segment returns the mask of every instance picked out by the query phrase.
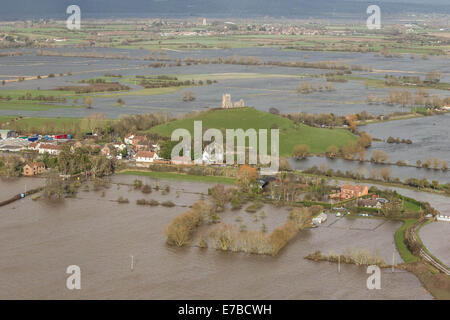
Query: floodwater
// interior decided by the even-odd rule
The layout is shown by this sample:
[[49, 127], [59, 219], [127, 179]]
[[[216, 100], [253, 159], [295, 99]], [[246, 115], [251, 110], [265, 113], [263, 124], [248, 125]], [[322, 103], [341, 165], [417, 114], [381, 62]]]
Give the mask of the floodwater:
[[[113, 184], [102, 198], [101, 191], [80, 191], [76, 199], [66, 199], [63, 203], [53, 204], [43, 200], [33, 201], [28, 198], [1, 208], [0, 219], [0, 299], [26, 298], [39, 299], [212, 299], [432, 299], [413, 274], [398, 270], [382, 270], [381, 290], [370, 290], [366, 288], [367, 275], [365, 268], [343, 265], [338, 273], [337, 265], [329, 263], [316, 263], [302, 258], [315, 250], [341, 252], [347, 249], [363, 248], [376, 251], [389, 263], [393, 255], [396, 262], [402, 261], [393, 245], [393, 233], [401, 225], [397, 222], [369, 219], [340, 219], [330, 216], [328, 222], [322, 227], [303, 231], [276, 257], [272, 257], [220, 252], [213, 249], [201, 249], [195, 246], [179, 249], [166, 247], [163, 228], [176, 216], [186, 211], [186, 206], [200, 199], [211, 185], [200, 183], [159, 181], [160, 187], [170, 183], [171, 189], [168, 195], [163, 196], [160, 191], [145, 195], [129, 186]], [[64, 272], [69, 265], [78, 265], [81, 269], [81, 290], [69, 291], [65, 286], [68, 275]], [[136, 206], [135, 201], [139, 198], [171, 200], [178, 205], [173, 208]], [[114, 176], [114, 183], [132, 183], [134, 176]], [[120, 196], [129, 198], [130, 204], [120, 204], [114, 201]], [[153, 184], [153, 179], [138, 177], [146, 183]], [[131, 271], [131, 259], [135, 265]]]
[[[360, 112], [364, 110], [377, 115], [401, 111], [401, 108], [379, 105], [368, 105], [365, 101], [368, 94], [385, 96], [389, 90], [373, 88], [365, 89], [363, 82], [334, 83], [337, 91], [329, 92], [317, 92], [310, 94], [298, 94], [295, 89], [301, 81], [307, 80], [317, 82], [317, 78], [306, 78], [271, 78], [220, 80], [213, 85], [190, 88], [196, 95], [196, 100], [192, 102], [182, 102], [181, 92], [150, 96], [121, 96], [126, 104], [118, 107], [116, 102], [120, 95], [113, 98], [98, 97], [94, 99], [93, 109], [57, 109], [42, 111], [0, 110], [0, 114], [46, 117], [52, 116], [67, 117], [83, 117], [95, 112], [102, 112], [111, 118], [116, 118], [123, 114], [138, 114], [161, 111], [176, 114], [220, 106], [222, 93], [230, 93], [234, 100], [244, 99], [246, 104], [267, 112], [272, 106], [284, 113], [300, 112], [319, 113], [331, 112], [338, 115]], [[74, 74], [70, 77], [60, 77], [6, 84], [3, 89], [51, 89], [81, 80], [102, 76], [106, 73], [122, 74], [123, 76], [142, 75], [175, 74], [256, 73], [286, 75], [314, 75], [326, 73], [328, 70], [267, 66], [211, 65], [199, 65], [159, 68], [148, 68], [149, 61], [137, 60], [136, 58], [150, 55], [150, 51], [140, 50], [106, 49], [98, 48], [92, 52], [130, 56], [130, 60], [87, 58], [35, 56], [35, 50], [25, 50], [24, 56], [10, 57], [2, 57], [0, 61], [0, 79], [14, 79], [20, 76], [41, 75], [65, 73], [69, 70]], [[392, 59], [377, 57], [373, 54], [325, 52], [306, 52], [284, 51], [266, 48], [247, 48], [245, 49], [221, 50], [168, 51], [166, 55], [173, 59], [190, 57], [199, 58], [227, 57], [235, 54], [241, 56], [258, 56], [261, 61], [296, 61], [303, 60], [309, 62], [332, 60], [353, 64], [369, 65], [377, 69], [377, 73], [353, 72], [356, 76], [381, 78], [387, 73], [393, 73], [397, 69], [396, 75], [415, 74], [423, 76], [424, 72], [438, 69], [442, 71], [444, 81], [450, 77], [447, 57], [435, 57], [414, 63], [407, 57]], [[430, 90], [431, 94], [447, 95], [445, 91]], [[57, 51], [80, 51], [80, 49], [70, 48]]]
[[426, 225], [420, 229], [419, 234], [422, 241], [429, 251], [433, 253], [441, 261], [448, 266], [450, 266], [450, 222], [441, 221], [437, 221]]
[[[384, 141], [374, 141], [371, 146], [367, 151], [366, 159], [370, 159], [371, 155], [374, 150], [381, 150], [386, 152], [390, 158], [390, 162], [394, 163], [398, 161], [406, 161], [411, 165], [415, 165], [417, 160], [424, 162], [429, 158], [439, 158], [442, 162], [446, 162], [450, 163], [450, 145], [448, 141], [450, 134], [450, 113], [441, 115], [418, 118], [391, 121], [371, 124], [361, 127], [360, 130], [365, 131], [375, 138], [381, 139]], [[430, 181], [438, 181], [441, 183], [450, 183], [450, 170], [445, 171], [432, 169], [419, 169], [414, 167], [391, 165], [383, 165], [366, 162], [352, 161], [348, 161], [341, 159], [330, 159], [322, 157], [310, 157], [306, 159], [298, 161], [292, 160], [290, 161], [292, 168], [296, 169], [303, 170], [316, 166], [326, 166], [334, 170], [347, 171], [356, 171], [369, 177], [371, 171], [387, 167], [391, 168], [392, 176], [404, 180], [409, 178], [426, 179]], [[413, 144], [389, 144], [385, 142], [390, 136], [402, 139], [410, 139]]]
[[4, 178], [0, 178], [0, 202], [11, 198], [14, 196], [39, 187], [44, 186], [45, 182], [45, 178], [34, 177], [32, 178], [10, 178], [8, 179]]
[[[448, 266], [450, 266], [450, 222], [433, 222], [428, 224], [420, 229], [419, 234], [424, 244], [431, 253]], [[372, 184], [366, 184], [362, 183], [363, 185], [374, 186], [382, 190], [395, 190], [403, 195], [417, 200], [423, 202], [427, 202], [436, 209], [443, 215], [450, 216], [450, 197], [448, 197], [436, 194], [416, 191], [414, 190], [396, 187], [387, 187], [382, 185]], [[342, 185], [344, 182], [340, 182]]]
[[361, 127], [361, 130], [366, 131], [374, 137], [385, 140], [390, 136], [402, 139], [410, 139], [413, 144], [390, 144], [379, 142], [374, 142], [372, 148], [386, 151], [394, 162], [400, 160], [408, 160], [410, 164], [414, 164], [418, 160], [422, 161], [430, 157], [437, 157], [443, 161], [450, 161], [450, 146], [449, 142], [450, 132], [450, 114], [445, 114], [429, 117], [400, 120], [371, 124]]
[[429, 181], [437, 180], [441, 183], [450, 183], [450, 170], [444, 171], [440, 170], [418, 168], [406, 166], [388, 165], [377, 164], [369, 162], [350, 161], [343, 159], [331, 159], [324, 157], [310, 157], [300, 160], [290, 159], [291, 168], [298, 170], [305, 170], [315, 166], [322, 168], [333, 169], [335, 172], [339, 170], [344, 173], [347, 171], [357, 172], [369, 178], [371, 173], [374, 170], [378, 172], [383, 168], [390, 167], [392, 174], [392, 178], [399, 178], [403, 181], [409, 178], [421, 179], [425, 178]]

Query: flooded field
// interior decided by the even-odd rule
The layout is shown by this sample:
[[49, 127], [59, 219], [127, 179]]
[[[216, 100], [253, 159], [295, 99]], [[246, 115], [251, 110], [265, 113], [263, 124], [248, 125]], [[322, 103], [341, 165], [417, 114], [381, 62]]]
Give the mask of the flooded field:
[[422, 241], [429, 251], [441, 261], [448, 266], [450, 266], [450, 223], [446, 222], [438, 221], [426, 225], [419, 230], [419, 235]]
[[[201, 249], [193, 246], [181, 249], [166, 247], [163, 228], [176, 216], [186, 211], [187, 206], [202, 198], [211, 185], [198, 183], [159, 181], [160, 186], [170, 185], [170, 192], [165, 196], [159, 190], [145, 196], [130, 185], [136, 177], [130, 176], [115, 176], [111, 187], [102, 191], [80, 191], [75, 199], [69, 199], [59, 204], [49, 203], [43, 200], [33, 201], [28, 198], [1, 208], [0, 221], [0, 299], [25, 298], [51, 298], [74, 299], [86, 298], [155, 299], [338, 299], [427, 299], [431, 298], [414, 275], [397, 270], [393, 274], [390, 269], [382, 271], [381, 290], [367, 290], [366, 285], [367, 276], [365, 268], [343, 265], [339, 274], [335, 263], [316, 263], [302, 258], [316, 250], [342, 252], [346, 249], [364, 248], [378, 252], [387, 262], [391, 262], [394, 251], [396, 261], [402, 261], [393, 244], [393, 234], [400, 224], [396, 222], [367, 219], [341, 219], [331, 216], [325, 225], [318, 228], [303, 231], [276, 257], [272, 257], [220, 252], [213, 249]], [[74, 264], [80, 266], [82, 275], [81, 290], [75, 292], [65, 289], [66, 276], [65, 271], [68, 266]], [[134, 202], [141, 198], [172, 201], [177, 205], [173, 208], [138, 206]], [[120, 204], [116, 202], [119, 196], [129, 198], [130, 204]], [[149, 178], [138, 177], [146, 183], [154, 186], [155, 181]], [[134, 270], [130, 268], [132, 255], [134, 260]], [[284, 219], [287, 212], [280, 209]]]
[[[109, 97], [95, 97], [93, 110], [81, 109], [63, 109], [40, 111], [8, 110], [0, 110], [0, 115], [17, 115], [45, 117], [53, 116], [66, 117], [84, 117], [95, 112], [103, 112], [110, 118], [116, 118], [123, 114], [137, 114], [161, 111], [178, 114], [220, 106], [222, 93], [230, 93], [234, 99], [244, 99], [246, 104], [260, 110], [267, 111], [272, 107], [276, 107], [283, 113], [301, 112], [318, 113], [331, 113], [342, 115], [364, 111], [377, 115], [401, 111], [401, 108], [381, 105], [367, 105], [366, 98], [369, 94], [383, 96], [387, 94], [388, 89], [366, 88], [363, 81], [350, 81], [346, 83], [335, 83], [336, 90], [332, 92], [317, 92], [309, 94], [298, 94], [295, 89], [301, 81], [307, 80], [314, 83], [320, 80], [307, 76], [326, 73], [330, 70], [268, 66], [219, 65], [213, 64], [158, 68], [148, 68], [149, 61], [135, 59], [150, 55], [150, 51], [138, 50], [104, 49], [98, 48], [91, 52], [121, 55], [131, 58], [126, 60], [114, 59], [60, 57], [36, 56], [35, 51], [28, 50], [24, 56], [4, 57], [0, 59], [0, 80], [15, 79], [19, 76], [46, 75], [50, 73], [66, 73], [70, 70], [73, 75], [69, 77], [60, 77], [20, 82], [8, 83], [1, 89], [51, 89], [81, 80], [103, 76], [107, 73], [120, 74], [124, 76], [169, 74], [178, 75], [202, 74], [251, 73], [261, 75], [251, 79], [239, 79], [220, 80], [215, 84], [187, 89], [196, 94], [196, 100], [192, 102], [183, 102], [179, 91], [161, 95], [144, 96], [138, 94]], [[246, 49], [190, 51], [175, 52], [170, 50], [163, 55], [175, 59], [183, 59], [187, 57], [202, 58], [226, 57], [235, 55], [244, 56], [257, 56], [262, 61], [301, 61], [311, 62], [332, 60], [352, 64], [371, 66], [376, 69], [376, 73], [354, 72], [356, 76], [381, 79], [387, 73], [399, 75], [410, 74], [423, 76], [425, 71], [440, 69], [443, 75], [442, 81], [449, 77], [448, 58], [436, 57], [418, 64], [411, 63], [408, 57], [389, 59], [377, 57], [373, 54], [318, 52], [304, 52], [284, 51], [266, 48], [248, 48]], [[123, 98], [126, 104], [118, 107], [116, 101], [119, 96]], [[445, 91], [429, 90], [431, 94], [437, 93], [445, 95]], [[70, 48], [65, 51], [75, 52], [81, 49]], [[268, 78], [264, 75], [280, 75], [276, 78]]]
[[45, 179], [41, 178], [12, 178], [8, 179], [4, 178], [0, 178], [0, 201], [3, 201], [9, 199], [14, 196], [18, 194], [23, 193], [29, 190], [43, 186], [45, 183]]
[[391, 169], [393, 179], [394, 178], [399, 178], [403, 180], [410, 178], [422, 179], [424, 178], [430, 181], [436, 180], [443, 184], [450, 182], [450, 171], [444, 171], [440, 170], [428, 169], [393, 165], [384, 165], [368, 162], [350, 161], [342, 159], [331, 159], [323, 157], [311, 157], [301, 160], [290, 159], [291, 168], [299, 170], [305, 170], [315, 166], [334, 170], [335, 171], [339, 170], [345, 173], [346, 171], [357, 172], [366, 176], [366, 177], [370, 177], [371, 172], [375, 170], [379, 172], [380, 169], [388, 167]]
[[[374, 141], [371, 146], [367, 151], [366, 159], [370, 159], [371, 155], [374, 150], [381, 150], [386, 152], [390, 158], [390, 162], [394, 163], [398, 161], [406, 161], [411, 165], [416, 165], [416, 161], [419, 160], [423, 163], [428, 158], [439, 158], [441, 162], [450, 162], [450, 145], [447, 140], [450, 135], [450, 114], [403, 120], [399, 120], [377, 123], [367, 125], [360, 128], [361, 131], [365, 131], [375, 138], [385, 140], [381, 142]], [[320, 166], [342, 171], [356, 171], [366, 176], [370, 176], [371, 171], [387, 167], [391, 169], [392, 173], [392, 177], [401, 179], [402, 180], [410, 178], [424, 179], [431, 181], [435, 180], [445, 184], [450, 182], [450, 171], [446, 171], [393, 165], [381, 165], [368, 162], [348, 161], [341, 159], [330, 159], [323, 157], [310, 157], [299, 161], [289, 160], [293, 169], [305, 170], [314, 166], [320, 167]], [[402, 139], [410, 139], [413, 144], [390, 144], [385, 142], [390, 136]]]
[[450, 161], [450, 146], [448, 139], [450, 136], [450, 114], [446, 114], [436, 116], [386, 122], [366, 125], [360, 128], [375, 137], [386, 140], [390, 136], [402, 139], [409, 139], [413, 142], [411, 145], [403, 144], [390, 144], [378, 142], [374, 142], [372, 148], [386, 151], [391, 157], [391, 161], [408, 160], [412, 165], [418, 160], [422, 161], [429, 157], [437, 157], [444, 161]]

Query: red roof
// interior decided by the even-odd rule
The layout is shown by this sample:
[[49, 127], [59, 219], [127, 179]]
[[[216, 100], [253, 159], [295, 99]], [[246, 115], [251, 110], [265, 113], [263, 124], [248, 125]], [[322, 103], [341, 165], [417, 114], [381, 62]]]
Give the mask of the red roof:
[[62, 148], [61, 146], [50, 144], [41, 144], [39, 148], [42, 149], [46, 149], [61, 150]]
[[33, 163], [28, 163], [27, 165], [33, 168], [34, 167], [44, 167], [45, 169], [45, 164], [42, 162], [35, 162]]
[[136, 158], [153, 158], [155, 154], [154, 152], [146, 151], [139, 151], [138, 153], [137, 151]]

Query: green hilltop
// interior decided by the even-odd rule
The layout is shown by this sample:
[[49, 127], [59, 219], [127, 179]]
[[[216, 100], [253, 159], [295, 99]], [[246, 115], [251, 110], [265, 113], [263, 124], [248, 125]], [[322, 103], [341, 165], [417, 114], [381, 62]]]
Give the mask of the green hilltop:
[[[253, 108], [247, 107], [246, 108], [226, 109], [213, 109], [189, 116], [183, 119], [174, 121], [153, 127], [148, 131], [151, 133], [156, 133], [162, 136], [170, 137], [174, 130], [181, 128], [189, 130], [193, 137], [193, 127], [194, 121], [202, 121], [203, 129], [214, 128], [224, 131], [224, 129], [246, 129], [254, 128], [255, 130], [277, 128], [280, 130], [280, 155], [284, 157], [290, 157], [295, 145], [302, 144], [309, 145], [311, 154], [324, 154], [328, 146], [334, 145], [340, 148], [352, 141], [358, 140], [352, 133], [344, 129], [334, 129], [318, 128], [312, 127], [302, 124], [297, 125], [289, 119], [276, 115], [267, 112], [259, 111]], [[270, 140], [270, 132], [268, 135]]]

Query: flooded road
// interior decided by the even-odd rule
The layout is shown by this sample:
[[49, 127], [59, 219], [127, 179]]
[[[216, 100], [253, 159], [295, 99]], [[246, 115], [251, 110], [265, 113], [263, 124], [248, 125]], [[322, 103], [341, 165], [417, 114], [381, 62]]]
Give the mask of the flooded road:
[[45, 185], [45, 178], [32, 177], [34, 178], [0, 178], [0, 201], [7, 200], [14, 196], [18, 194], [23, 193], [32, 189], [40, 187]]
[[[33, 201], [28, 198], [1, 208], [0, 221], [0, 299], [24, 298], [63, 299], [304, 299], [431, 299], [414, 274], [397, 270], [393, 274], [390, 269], [382, 271], [382, 290], [370, 290], [366, 288], [367, 275], [365, 268], [342, 265], [340, 274], [335, 264], [313, 262], [302, 258], [318, 249], [324, 252], [342, 252], [347, 249], [364, 248], [378, 252], [387, 262], [391, 261], [393, 251], [397, 262], [402, 260], [393, 248], [393, 234], [400, 224], [396, 222], [371, 219], [342, 220], [334, 221], [332, 216], [323, 227], [303, 231], [276, 257], [272, 257], [220, 252], [213, 249], [201, 249], [194, 246], [178, 249], [167, 247], [163, 233], [165, 226], [176, 216], [188, 210], [185, 206], [201, 199], [211, 185], [188, 182], [160, 182], [161, 187], [170, 183], [170, 192], [166, 196], [155, 190], [147, 196], [130, 186], [113, 184], [102, 197], [101, 191], [80, 191], [75, 199], [67, 199], [61, 204], [48, 203], [43, 200]], [[67, 275], [65, 271], [69, 265], [80, 265], [82, 275], [81, 290], [69, 291], [65, 286]], [[138, 206], [134, 202], [141, 198], [173, 201], [177, 206], [173, 208]], [[134, 176], [115, 176], [113, 182], [132, 183]], [[120, 204], [115, 201], [120, 196], [129, 198], [130, 204]], [[153, 179], [138, 177], [146, 183], [154, 185]], [[132, 255], [134, 260], [134, 270], [130, 268]]]

